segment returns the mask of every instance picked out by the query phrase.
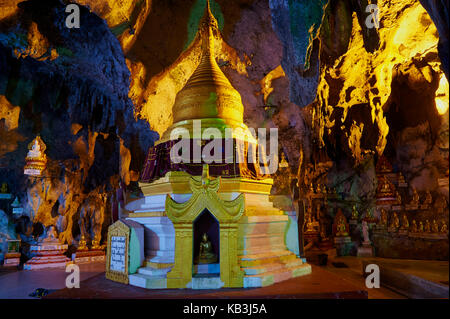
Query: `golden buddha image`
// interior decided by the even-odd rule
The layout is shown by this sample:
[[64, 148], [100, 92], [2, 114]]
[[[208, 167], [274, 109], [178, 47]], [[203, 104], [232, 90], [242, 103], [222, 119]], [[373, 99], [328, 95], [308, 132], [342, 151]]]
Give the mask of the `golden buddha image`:
[[409, 228], [409, 222], [406, 214], [403, 214], [402, 216], [402, 220], [401, 227], [399, 227], [403, 230], [408, 230]]
[[204, 233], [202, 237], [202, 241], [200, 243], [199, 250], [198, 263], [203, 264], [208, 264], [217, 262], [217, 255], [213, 252], [213, 248], [211, 242], [210, 242], [206, 233]]
[[442, 226], [440, 232], [446, 234], [448, 232], [448, 228], [446, 222], [444, 221]]
[[418, 231], [418, 229], [417, 224], [415, 219], [414, 221], [413, 219], [412, 224], [409, 231], [413, 233], [419, 232]]
[[396, 192], [396, 199], [398, 204], [401, 205], [402, 203], [402, 199], [400, 194], [397, 190]]
[[424, 231], [427, 233], [430, 233], [431, 231], [431, 225], [428, 219], [425, 221]]
[[2, 185], [0, 189], [0, 193], [4, 194], [8, 192], [8, 187], [7, 183], [2, 183]]
[[427, 190], [424, 202], [424, 204], [428, 204], [428, 205], [432, 203], [432, 196], [429, 190], [428, 192]]
[[436, 220], [433, 220], [432, 225], [432, 232], [435, 233], [439, 233], [439, 228], [438, 224]]
[[88, 249], [86, 240], [84, 235], [82, 233], [81, 236], [78, 246], [77, 250], [79, 251], [83, 250], [87, 250]]
[[411, 205], [418, 205], [420, 200], [418, 193], [416, 189], [417, 188], [413, 188], [413, 194], [411, 202]]
[[393, 228], [398, 229], [400, 226], [400, 222], [398, 216], [396, 212], [394, 212], [393, 215], [390, 227]]
[[356, 205], [353, 205], [351, 219], [354, 220], [358, 220], [359, 214], [356, 208]]

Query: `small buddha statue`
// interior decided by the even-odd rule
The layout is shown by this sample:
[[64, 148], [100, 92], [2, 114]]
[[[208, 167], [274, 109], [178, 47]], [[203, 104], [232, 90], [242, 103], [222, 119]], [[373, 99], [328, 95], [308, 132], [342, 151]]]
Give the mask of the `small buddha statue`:
[[312, 182], [311, 181], [310, 187], [310, 191], [311, 193], [315, 193], [314, 187]]
[[47, 232], [46, 236], [43, 240], [43, 242], [48, 243], [59, 243], [58, 235], [57, 234], [54, 226], [50, 226]]
[[431, 225], [428, 219], [425, 221], [424, 231], [427, 233], [430, 233], [431, 231]]
[[372, 223], [376, 221], [376, 218], [374, 217], [373, 210], [372, 208], [369, 208], [366, 213], [366, 216], [364, 218], [368, 223]]
[[424, 226], [422, 221], [420, 221], [419, 224], [418, 228], [418, 232], [422, 233], [423, 231], [424, 233]]
[[313, 222], [311, 211], [308, 215], [308, 219], [306, 225], [306, 232], [313, 232], [315, 231], [314, 226], [314, 220]]
[[208, 239], [208, 237], [206, 233], [204, 233], [202, 237], [202, 240], [200, 244], [199, 254], [199, 258], [198, 259], [199, 263], [207, 263], [205, 264], [213, 263], [217, 262], [217, 255], [213, 253], [213, 248], [211, 243]]
[[402, 217], [402, 223], [400, 229], [404, 230], [408, 230], [409, 228], [409, 222], [406, 214], [403, 214]]
[[284, 152], [281, 152], [281, 161], [279, 163], [279, 168], [285, 168], [289, 167], [289, 164], [286, 159]]
[[348, 233], [347, 233], [345, 224], [341, 218], [339, 222], [337, 225], [337, 231], [336, 235], [339, 236], [348, 236]]
[[424, 203], [425, 204], [429, 205], [432, 204], [432, 196], [429, 190], [428, 192], [427, 190], [425, 198]]
[[383, 207], [381, 210], [380, 216], [380, 220], [378, 224], [379, 226], [386, 227], [388, 222], [388, 219], [386, 210]]
[[402, 173], [400, 171], [398, 174], [398, 182], [399, 184], [403, 184], [406, 183], [405, 179]]
[[392, 221], [390, 227], [391, 228], [398, 229], [400, 226], [400, 222], [398, 216], [396, 212], [393, 213]]
[[29, 151], [28, 152], [25, 160], [26, 164], [24, 168], [24, 175], [41, 175], [42, 171], [46, 168], [47, 158], [45, 154], [46, 145], [38, 135], [28, 146]]
[[359, 214], [357, 210], [356, 209], [356, 205], [353, 205], [351, 217], [352, 220], [358, 220]]
[[448, 228], [446, 222], [444, 221], [441, 228], [440, 232], [446, 234], [448, 232]]
[[413, 219], [412, 224], [409, 231], [413, 233], [419, 232], [418, 231], [418, 229], [417, 224], [415, 220], [414, 221]]
[[348, 236], [348, 225], [345, 217], [340, 208], [339, 207], [337, 215], [335, 217], [335, 226], [334, 224], [335, 230], [335, 236], [339, 237], [342, 236]]
[[418, 205], [420, 200], [419, 196], [416, 189], [414, 187], [413, 190], [413, 194], [411, 202], [411, 205]]
[[322, 192], [321, 185], [322, 184], [318, 184], [316, 191], [316, 192], [320, 194]]
[[7, 183], [2, 183], [2, 185], [0, 189], [0, 193], [4, 194], [8, 192], [8, 187]]
[[432, 224], [432, 232], [436, 234], [437, 233], [439, 233], [439, 227], [437, 222], [434, 218]]
[[92, 241], [92, 249], [101, 249], [102, 247], [100, 246], [101, 238], [101, 233], [97, 233], [94, 235], [94, 239]]
[[84, 234], [82, 234], [79, 242], [77, 250], [79, 251], [83, 250], [87, 250], [88, 249], [86, 241]]
[[402, 203], [402, 199], [400, 194], [397, 190], [396, 192], [396, 199], [398, 204], [401, 205]]
[[384, 193], [390, 193], [390, 190], [389, 183], [385, 177], [383, 184], [381, 192]]

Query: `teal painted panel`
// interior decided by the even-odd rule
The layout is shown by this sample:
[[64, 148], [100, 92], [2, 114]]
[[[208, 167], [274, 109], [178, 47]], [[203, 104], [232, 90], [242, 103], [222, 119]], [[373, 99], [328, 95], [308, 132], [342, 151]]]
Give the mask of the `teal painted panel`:
[[129, 252], [129, 263], [128, 272], [129, 274], [133, 274], [137, 272], [138, 268], [142, 267], [141, 262], [141, 251], [140, 246], [141, 244], [139, 240], [135, 229], [131, 227], [130, 229]]

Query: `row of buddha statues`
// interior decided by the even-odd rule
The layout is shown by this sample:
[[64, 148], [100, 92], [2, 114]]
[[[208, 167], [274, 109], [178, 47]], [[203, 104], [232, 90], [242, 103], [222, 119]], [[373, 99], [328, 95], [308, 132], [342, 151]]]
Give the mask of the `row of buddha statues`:
[[[377, 199], [386, 199], [390, 198], [394, 200], [390, 204], [402, 205], [404, 203], [401, 195], [398, 190], [396, 190], [394, 185], [385, 177], [378, 178], [380, 184], [377, 193]], [[429, 205], [433, 204], [433, 198], [431, 193], [428, 189], [425, 194], [425, 197], [422, 203], [418, 192], [416, 188], [412, 186], [412, 193], [410, 202], [408, 203], [410, 206]]]
[[447, 234], [448, 230], [448, 227], [445, 221], [441, 221], [441, 225], [434, 219], [430, 222], [427, 218], [424, 222], [422, 221], [417, 222], [414, 218], [410, 224], [406, 213], [401, 215], [401, 222], [397, 212], [393, 213], [389, 224], [388, 219], [388, 215], [385, 209], [381, 209], [380, 218], [376, 228], [381, 229], [387, 229], [395, 231], [399, 230], [403, 231], [407, 231], [411, 233], [422, 233]]
[[[104, 245], [100, 245], [101, 234], [96, 234], [92, 240], [91, 243], [91, 249], [95, 250], [100, 249], [102, 249], [106, 246]], [[90, 249], [88, 247], [86, 238], [84, 234], [81, 234], [80, 237], [77, 250], [79, 251], [84, 250], [86, 250]]]

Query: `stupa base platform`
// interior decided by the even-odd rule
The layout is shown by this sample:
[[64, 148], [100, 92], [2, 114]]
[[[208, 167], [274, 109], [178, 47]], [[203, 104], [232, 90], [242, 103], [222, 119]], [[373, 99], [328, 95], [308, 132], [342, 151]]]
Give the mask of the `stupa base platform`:
[[[246, 267], [240, 266], [244, 273], [242, 288], [252, 288], [263, 287], [284, 281], [293, 278], [311, 274], [311, 266], [300, 259], [294, 254], [288, 251], [277, 252], [279, 253], [270, 253], [241, 256], [241, 263]], [[185, 288], [192, 289], [218, 289], [223, 287], [223, 283], [220, 279], [220, 263], [206, 264], [194, 265], [194, 272], [191, 282], [188, 283]], [[138, 287], [150, 289], [167, 289], [167, 273], [173, 268], [155, 268], [146, 266], [139, 268], [137, 273], [129, 275], [129, 284]]]

